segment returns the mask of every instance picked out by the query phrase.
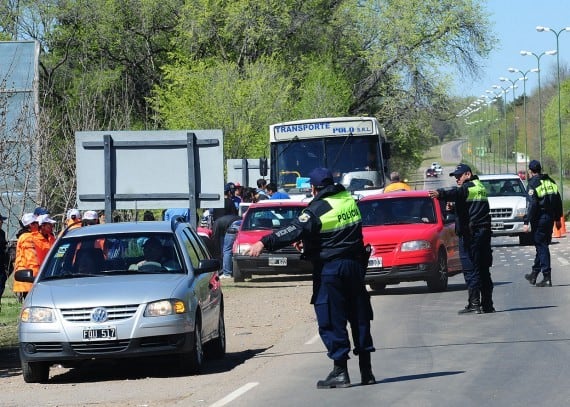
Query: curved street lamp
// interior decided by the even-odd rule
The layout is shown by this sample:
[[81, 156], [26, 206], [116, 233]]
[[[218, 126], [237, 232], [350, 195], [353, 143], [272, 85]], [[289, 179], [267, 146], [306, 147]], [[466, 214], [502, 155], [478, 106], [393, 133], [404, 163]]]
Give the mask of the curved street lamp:
[[512, 73], [519, 73], [522, 75], [523, 85], [523, 96], [524, 116], [525, 138], [525, 169], [528, 168], [528, 142], [527, 117], [527, 113], [526, 98], [527, 100], [526, 91], [526, 82], [528, 73], [532, 72], [536, 72], [540, 71], [536, 68], [530, 69], [524, 72], [520, 69], [509, 67], [508, 71]]
[[[504, 109], [505, 129], [505, 154], [506, 168], [506, 172], [509, 172], [509, 163], [507, 153], [508, 148], [507, 133], [508, 129], [507, 116], [506, 108], [507, 102], [506, 95], [510, 88], [511, 87], [508, 87], [504, 88], [498, 85], [493, 85], [492, 87], [499, 90], [499, 88], [502, 92], [504, 97], [504, 104], [503, 111]], [[514, 93], [514, 88], [513, 91]]]
[[[513, 146], [515, 154], [514, 160], [515, 166], [515, 173], [519, 172], [518, 171], [517, 156], [517, 136], [516, 132], [515, 109], [515, 102], [516, 98], [515, 91], [516, 86], [515, 85], [518, 81], [523, 79], [523, 78], [518, 78], [514, 81], [508, 78], [504, 77], [500, 77], [499, 80], [504, 82], [508, 81], [512, 84], [513, 96], [513, 126], [514, 142], [514, 146]], [[526, 80], [526, 78], [524, 78], [524, 80]]]
[[558, 116], [559, 148], [559, 152], [560, 192], [562, 200], [564, 199], [563, 192], [563, 164], [562, 141], [562, 133], [561, 110], [561, 101], [560, 78], [559, 53], [559, 36], [562, 32], [566, 31], [570, 31], [570, 27], [566, 27], [561, 29], [557, 31], [548, 27], [538, 26], [535, 29], [539, 32], [550, 32], [554, 34], [556, 38], [557, 71], [558, 99]]
[[555, 50], [545, 51], [538, 55], [536, 53], [529, 51], [521, 50], [520, 53], [523, 56], [534, 56], [537, 60], [538, 83], [539, 105], [539, 147], [540, 159], [541, 165], [543, 162], [543, 157], [542, 138], [543, 140], [542, 131], [542, 106], [541, 91], [540, 68], [540, 59], [545, 55], [556, 55], [557, 51]]

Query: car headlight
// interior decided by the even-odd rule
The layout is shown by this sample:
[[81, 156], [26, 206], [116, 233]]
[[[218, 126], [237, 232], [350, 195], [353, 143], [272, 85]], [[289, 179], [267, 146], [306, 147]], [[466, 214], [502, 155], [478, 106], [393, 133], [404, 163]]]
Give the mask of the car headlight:
[[167, 300], [162, 300], [154, 302], [147, 304], [144, 314], [145, 317], [149, 317], [164, 316], [184, 313], [186, 310], [184, 302], [180, 300], [174, 299], [169, 299]]
[[410, 241], [402, 243], [401, 250], [403, 252], [412, 251], [423, 250], [427, 250], [431, 248], [431, 244], [429, 241], [425, 240], [413, 240], [415, 241]]
[[30, 323], [51, 323], [56, 320], [55, 313], [53, 309], [44, 307], [27, 307], [21, 310], [20, 318], [21, 322]]
[[247, 255], [251, 247], [251, 244], [239, 244], [238, 247], [238, 253], [236, 254], [243, 255]]

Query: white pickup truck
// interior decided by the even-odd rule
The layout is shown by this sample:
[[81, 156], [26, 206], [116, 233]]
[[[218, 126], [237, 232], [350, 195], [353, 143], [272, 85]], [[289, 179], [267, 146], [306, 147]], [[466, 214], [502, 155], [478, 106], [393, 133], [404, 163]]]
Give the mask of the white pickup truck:
[[492, 220], [491, 225], [493, 236], [519, 236], [519, 245], [527, 245], [532, 243], [530, 240], [530, 234], [523, 232], [523, 219], [526, 214], [527, 208], [527, 194], [525, 186], [517, 174], [495, 174], [493, 175], [479, 175], [479, 178], [487, 190]]

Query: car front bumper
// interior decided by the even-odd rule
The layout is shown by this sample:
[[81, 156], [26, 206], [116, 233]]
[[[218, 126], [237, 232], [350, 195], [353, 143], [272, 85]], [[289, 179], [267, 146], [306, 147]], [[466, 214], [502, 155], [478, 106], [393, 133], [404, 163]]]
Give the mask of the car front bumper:
[[239, 255], [234, 254], [233, 260], [242, 273], [248, 274], [265, 275], [288, 274], [311, 274], [313, 270], [312, 263], [307, 260], [301, 259], [299, 255], [288, 255], [277, 253], [273, 254], [263, 254], [259, 257], [255, 257]]
[[428, 278], [433, 276], [438, 265], [431, 263], [420, 263], [418, 264], [412, 264], [378, 268], [368, 268], [365, 275], [365, 283], [396, 284], [401, 282], [424, 281]]

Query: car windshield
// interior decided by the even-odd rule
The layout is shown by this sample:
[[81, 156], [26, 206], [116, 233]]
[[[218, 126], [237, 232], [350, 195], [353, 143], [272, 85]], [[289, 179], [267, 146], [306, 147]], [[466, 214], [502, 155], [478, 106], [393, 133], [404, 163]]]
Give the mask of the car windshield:
[[436, 223], [436, 217], [434, 203], [432, 199], [425, 197], [416, 197], [412, 198], [404, 198], [382, 199], [364, 201], [360, 201], [358, 204], [362, 217], [364, 227], [373, 226], [403, 224], [427, 224]]
[[123, 234], [111, 237], [107, 235], [60, 239], [48, 259], [39, 281], [52, 279], [75, 278], [123, 274], [154, 273], [184, 273], [181, 263], [179, 251], [175, 244], [171, 234], [149, 233], [140, 233], [136, 234]]
[[293, 220], [299, 216], [303, 208], [299, 206], [276, 206], [274, 207], [254, 208], [250, 208], [247, 212], [241, 229], [246, 231], [251, 230], [278, 229], [289, 225]]
[[487, 180], [480, 180], [485, 187], [489, 197], [507, 196], [526, 196], [526, 191], [524, 185], [520, 179], [491, 179]]

